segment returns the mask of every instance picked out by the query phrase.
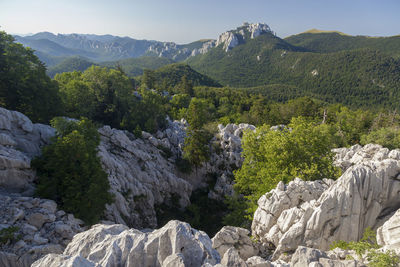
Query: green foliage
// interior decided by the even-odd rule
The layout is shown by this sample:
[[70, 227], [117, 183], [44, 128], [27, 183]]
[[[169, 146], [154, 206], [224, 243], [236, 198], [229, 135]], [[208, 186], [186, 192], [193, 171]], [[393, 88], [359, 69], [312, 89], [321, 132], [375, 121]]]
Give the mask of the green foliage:
[[[308, 49], [294, 46], [275, 36], [269, 34], [265, 34], [248, 41], [226, 52], [220, 47], [214, 48], [205, 54], [192, 57], [187, 60], [188, 64], [196, 70], [207, 75], [226, 86], [241, 87], [254, 87], [252, 89], [272, 98], [280, 101], [301, 96], [307, 96], [315, 98], [331, 103], [340, 103], [355, 107], [397, 107], [400, 97], [398, 90], [400, 80], [397, 74], [400, 67], [399, 61], [384, 53], [368, 48], [340, 51], [332, 53], [320, 53], [304, 52]], [[311, 74], [315, 69], [319, 74]]]
[[346, 250], [354, 250], [361, 259], [365, 253], [368, 261], [368, 266], [375, 267], [394, 267], [400, 265], [400, 258], [392, 251], [380, 252], [382, 251], [377, 250], [379, 247], [376, 240], [376, 233], [369, 227], [367, 227], [364, 233], [362, 238], [358, 241], [354, 241], [346, 242], [341, 240], [333, 242], [333, 243], [330, 247], [331, 250], [336, 248], [340, 248]]
[[43, 148], [42, 155], [32, 160], [32, 165], [36, 170], [38, 175], [37, 188], [36, 194], [41, 197], [55, 200], [60, 207], [67, 212], [71, 212], [77, 217], [89, 224], [94, 224], [100, 219], [106, 204], [112, 202], [112, 196], [108, 191], [110, 187], [108, 182], [107, 175], [103, 170], [99, 159], [97, 155], [97, 149], [100, 139], [97, 129], [93, 123], [85, 119], [78, 121], [68, 121], [62, 118], [55, 118], [52, 122], [52, 126], [56, 128], [57, 132], [57, 136], [53, 143]]
[[207, 76], [200, 73], [194, 70], [189, 66], [185, 64], [179, 63], [174, 64], [166, 65], [154, 71], [154, 87], [161, 88], [164, 90], [171, 88], [171, 89], [177, 87], [175, 91], [180, 93], [179, 88], [177, 88], [181, 86], [183, 76], [185, 76], [188, 82], [189, 82], [194, 86], [209, 86], [220, 87], [220, 84], [216, 82], [212, 79]]
[[22, 237], [21, 235], [17, 235], [17, 233], [19, 229], [19, 227], [15, 226], [9, 226], [11, 227], [4, 228], [0, 230], [0, 246], [3, 245], [4, 245], [10, 242], [13, 243], [21, 239]]
[[220, 201], [208, 198], [208, 191], [199, 189], [193, 192], [190, 198], [191, 204], [184, 209], [179, 207], [177, 196], [173, 196], [169, 204], [165, 203], [156, 208], [158, 227], [160, 227], [172, 219], [176, 219], [187, 222], [194, 228], [204, 231], [210, 236], [213, 236], [224, 226], [221, 219], [226, 212], [226, 205]]
[[85, 58], [78, 56], [73, 56], [65, 59], [56, 65], [48, 68], [47, 73], [50, 77], [53, 77], [58, 73], [77, 71], [84, 71], [91, 66], [96, 64]]
[[47, 122], [53, 117], [57, 115], [62, 115], [63, 111], [62, 105], [58, 93], [58, 86], [46, 74], [46, 69], [44, 64], [34, 55], [33, 50], [24, 47], [20, 44], [14, 42], [14, 38], [0, 30], [0, 106], [5, 108], [22, 112], [32, 120], [36, 122]]
[[336, 32], [326, 33], [305, 33], [299, 34], [285, 38], [286, 41], [293, 45], [302, 47], [310, 51], [321, 53], [329, 53], [347, 50], [351, 50], [363, 48], [368, 48], [384, 52], [396, 58], [400, 57], [400, 36], [384, 37], [375, 37], [373, 38], [365, 36], [352, 36], [341, 34]]
[[[150, 132], [154, 132], [165, 125], [165, 119], [166, 113], [164, 107], [166, 99], [158, 93], [144, 88], [136, 93], [141, 94], [139, 98], [133, 95], [134, 90], [132, 82], [122, 71], [92, 66], [84, 72], [74, 72], [57, 74], [55, 78], [60, 87], [60, 93], [68, 116], [75, 118], [83, 116], [100, 123], [116, 128], [122, 128], [133, 132], [139, 128]], [[147, 83], [152, 83], [148, 80]]]
[[236, 190], [250, 200], [250, 207], [248, 211], [251, 214], [255, 209], [255, 204], [262, 194], [271, 190], [282, 180], [285, 184], [296, 177], [306, 180], [313, 180], [325, 178], [338, 178], [339, 170], [332, 166], [333, 158], [333, 154], [331, 151], [333, 144], [332, 136], [325, 131], [325, 125], [318, 125], [301, 117], [293, 119], [286, 129], [279, 131], [270, 130], [270, 126], [266, 125], [259, 128], [254, 132], [249, 131], [244, 134], [242, 142], [244, 161], [241, 168], [235, 172]]
[[209, 160], [210, 149], [208, 144], [210, 139], [209, 135], [206, 131], [202, 130], [193, 129], [189, 127], [186, 133], [183, 150], [184, 155], [184, 159], [188, 160], [192, 166], [198, 167], [204, 162]]
[[179, 157], [175, 159], [175, 164], [177, 168], [180, 172], [188, 174], [189, 173], [192, 171], [192, 167], [191, 163], [188, 159], [180, 157]]
[[223, 223], [224, 225], [228, 225], [245, 228], [250, 228], [251, 224], [251, 219], [246, 212], [246, 210], [248, 207], [248, 201], [244, 198], [237, 194], [232, 195], [234, 196], [227, 196], [224, 202], [227, 207], [229, 211], [229, 213], [224, 216], [223, 219]]
[[142, 75], [146, 69], [150, 70], [154, 70], [170, 64], [174, 63], [174, 61], [170, 59], [164, 57], [160, 57], [142, 56], [144, 57], [134, 58], [122, 59], [122, 60], [107, 62], [100, 63], [100, 65], [107, 67], [114, 68], [120, 67], [129, 77], [132, 77]]
[[400, 147], [400, 128], [398, 127], [389, 127], [387, 128], [382, 128], [375, 130], [372, 131], [367, 134], [362, 136], [361, 139], [361, 144], [364, 145], [370, 143], [374, 143], [379, 144], [390, 149], [395, 149]]

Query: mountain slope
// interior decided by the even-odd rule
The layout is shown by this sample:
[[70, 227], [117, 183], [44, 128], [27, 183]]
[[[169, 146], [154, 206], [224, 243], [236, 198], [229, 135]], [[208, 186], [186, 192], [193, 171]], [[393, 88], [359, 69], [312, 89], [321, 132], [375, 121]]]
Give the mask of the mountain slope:
[[[263, 87], [268, 89], [265, 94], [271, 93], [274, 99], [287, 99], [290, 95], [296, 96], [308, 95], [329, 102], [339, 102], [354, 106], [364, 106], [373, 105], [397, 107], [400, 99], [400, 61], [384, 53], [370, 49], [349, 50], [327, 53], [319, 53], [307, 52], [307, 48], [295, 46], [271, 34], [266, 33], [226, 51], [221, 46], [211, 49], [208, 53], [187, 59], [187, 63], [196, 70], [209, 76], [225, 85], [236, 87], [258, 87], [257, 91], [261, 92]], [[289, 96], [284, 96], [279, 93], [279, 83]], [[276, 85], [272, 89], [266, 85]]]
[[94, 63], [85, 58], [77, 56], [73, 56], [65, 59], [56, 65], [48, 68], [47, 73], [50, 77], [53, 77], [58, 73], [77, 71], [83, 71], [93, 65], [98, 65]]
[[169, 64], [173, 64], [175, 62], [169, 58], [160, 57], [142, 56], [144, 57], [124, 59], [118, 61], [106, 62], [100, 63], [100, 65], [112, 68], [121, 67], [122, 69], [127, 75], [132, 77], [142, 75], [144, 69], [150, 69], [154, 70], [162, 67]]
[[179, 63], [167, 65], [154, 71], [154, 76], [156, 83], [167, 87], [174, 87], [181, 83], [182, 77], [186, 76], [187, 80], [191, 82], [195, 86], [203, 86], [218, 87], [222, 87], [219, 83], [209, 77], [198, 72], [194, 70], [189, 66], [185, 64]]
[[326, 53], [363, 48], [368, 48], [386, 53], [396, 58], [400, 58], [400, 36], [384, 37], [351, 36], [336, 32], [307, 31], [307, 32], [285, 38], [285, 41], [293, 45], [302, 47], [310, 51], [315, 52]]
[[54, 34], [47, 32], [42, 32], [31, 36], [15, 36], [16, 40], [24, 45], [30, 47], [38, 52], [38, 56], [78, 56], [85, 57], [95, 62], [108, 61], [112, 61], [129, 58], [135, 58], [147, 55], [152, 56], [166, 57], [175, 60], [183, 60], [192, 55], [193, 51], [196, 51], [202, 47], [204, 43], [209, 42], [209, 40], [200, 40], [189, 44], [181, 45], [171, 42], [164, 42], [144, 40], [138, 40], [128, 37], [121, 37], [109, 35], [77, 34]]

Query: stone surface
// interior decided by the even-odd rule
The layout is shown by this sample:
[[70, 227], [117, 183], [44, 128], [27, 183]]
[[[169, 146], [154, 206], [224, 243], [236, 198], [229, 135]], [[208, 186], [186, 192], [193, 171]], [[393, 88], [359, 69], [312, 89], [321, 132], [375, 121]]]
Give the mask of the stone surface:
[[265, 243], [272, 243], [276, 248], [273, 259], [279, 257], [282, 253], [295, 251], [298, 246], [303, 245], [324, 250], [328, 249], [333, 241], [342, 240], [346, 241], [359, 240], [368, 226], [375, 229], [384, 223], [390, 214], [400, 206], [400, 182], [398, 178], [400, 170], [399, 154], [397, 150], [391, 151], [378, 145], [367, 145], [363, 147], [357, 146], [334, 150], [337, 154], [336, 163], [344, 171], [341, 177], [326, 189], [314, 190], [314, 195], [306, 190], [301, 190], [306, 194], [301, 198], [293, 197], [280, 189], [285, 188], [281, 183], [277, 188], [261, 197], [258, 203], [259, 206], [254, 216], [252, 227], [252, 233]]
[[[158, 147], [159, 143], [157, 139], [151, 135], [145, 134], [143, 139], [136, 138], [131, 134], [125, 131], [110, 128], [109, 126], [103, 126], [99, 131], [101, 138], [98, 154], [104, 169], [108, 175], [108, 179], [111, 187], [111, 191], [115, 196], [115, 203], [106, 206], [106, 218], [111, 221], [138, 228], [155, 228], [157, 225], [155, 206], [169, 201], [174, 197], [179, 198], [179, 206], [184, 207], [190, 203], [189, 198], [192, 191], [192, 186], [186, 181], [175, 174], [175, 167], [173, 163], [166, 158]], [[167, 141], [173, 146], [180, 141], [181, 136], [175, 134], [173, 129], [169, 128], [166, 134]], [[153, 142], [149, 140], [153, 138]]]
[[396, 252], [396, 253], [400, 255], [400, 210], [397, 210], [390, 218], [390, 219], [385, 222], [382, 226], [378, 228], [377, 233], [377, 241], [379, 245], [383, 247], [384, 250], [392, 250]]
[[251, 232], [246, 229], [237, 227], [229, 226], [224, 226], [212, 239], [212, 245], [217, 251], [220, 255], [224, 255], [226, 251], [230, 248], [235, 248], [241, 258], [245, 261], [250, 257], [258, 255], [259, 250], [256, 243], [251, 240], [249, 236]]
[[[54, 201], [29, 197], [23, 197], [16, 195], [12, 195], [6, 196], [0, 193], [0, 221], [2, 228], [16, 227], [13, 239], [8, 241], [6, 244], [1, 246], [0, 261], [0, 266], [19, 266], [23, 267], [28, 266], [34, 261], [47, 254], [52, 253], [61, 253], [67, 244], [77, 232], [81, 232], [84, 228], [81, 227], [82, 221], [75, 219], [72, 215], [68, 215], [64, 211], [62, 216], [56, 216], [57, 208]], [[60, 226], [64, 226], [58, 229], [56, 228]]]
[[267, 24], [259, 23], [255, 23], [251, 24], [245, 23], [240, 27], [235, 30], [225, 32], [220, 35], [216, 42], [215, 46], [223, 45], [224, 52], [227, 52], [240, 44], [244, 42], [248, 34], [251, 40], [257, 37], [262, 34], [269, 33], [273, 33], [270, 28]]
[[142, 232], [138, 230], [132, 229], [120, 224], [112, 225], [94, 225], [91, 229], [76, 235], [66, 248], [62, 256], [52, 255], [35, 263], [33, 266], [46, 266], [45, 264], [49, 262], [56, 262], [61, 266], [65, 266], [67, 260], [81, 256], [94, 266], [98, 264], [101, 266], [201, 266], [204, 264], [216, 265], [220, 260], [219, 254], [212, 248], [211, 240], [205, 233], [191, 228], [188, 224], [177, 221], [171, 221], [162, 228], [149, 232]]
[[54, 129], [49, 126], [40, 124], [35, 124], [30, 121], [28, 117], [17, 111], [11, 111], [0, 107], [0, 190], [4, 190], [16, 192], [23, 192], [27, 195], [33, 194], [33, 187], [32, 183], [35, 177], [35, 173], [30, 169], [30, 162], [33, 157], [38, 155], [42, 146], [49, 143], [51, 138], [55, 134]]
[[236, 249], [232, 247], [225, 252], [221, 261], [221, 265], [228, 267], [247, 267], [247, 265], [244, 260], [240, 257]]

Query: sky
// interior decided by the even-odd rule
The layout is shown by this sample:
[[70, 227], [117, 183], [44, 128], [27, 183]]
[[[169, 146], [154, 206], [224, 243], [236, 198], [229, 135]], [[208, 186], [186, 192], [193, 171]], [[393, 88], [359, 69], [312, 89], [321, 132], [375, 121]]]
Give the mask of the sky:
[[258, 22], [267, 23], [279, 37], [284, 37], [314, 28], [325, 30], [336, 30], [352, 35], [387, 36], [400, 35], [400, 0], [247, 0], [107, 0], [0, 0], [0, 29], [11, 34], [22, 34], [46, 31], [54, 33], [76, 33], [109, 34], [121, 36], [127, 36], [137, 39], [143, 39], [187, 43], [201, 39], [217, 39], [220, 33], [236, 28], [246, 22], [253, 23]]

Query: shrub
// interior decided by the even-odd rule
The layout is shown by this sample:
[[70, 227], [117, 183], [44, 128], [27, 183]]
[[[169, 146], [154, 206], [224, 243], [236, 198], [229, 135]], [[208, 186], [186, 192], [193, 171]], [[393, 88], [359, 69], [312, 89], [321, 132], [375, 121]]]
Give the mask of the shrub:
[[368, 261], [368, 266], [373, 267], [392, 267], [399, 266], [400, 262], [400, 258], [392, 251], [388, 251], [384, 252], [378, 250], [379, 247], [376, 240], [376, 234], [371, 228], [367, 227], [364, 233], [362, 238], [358, 241], [353, 241], [347, 242], [340, 240], [335, 242], [331, 245], [330, 249], [339, 248], [346, 250], [354, 250], [361, 259], [366, 253], [366, 258]]
[[265, 125], [259, 128], [254, 132], [249, 131], [245, 133], [242, 142], [244, 161], [241, 168], [234, 172], [236, 184], [235, 189], [240, 193], [250, 200], [251, 208], [247, 211], [250, 213], [254, 212], [256, 207], [256, 201], [265, 193], [275, 188], [279, 181], [288, 182], [296, 177], [306, 180], [315, 180], [325, 178], [336, 178], [339, 174], [339, 170], [332, 165], [333, 161], [333, 154], [331, 151], [334, 143], [333, 138], [325, 128], [325, 125], [317, 125], [301, 117], [292, 119], [289, 128], [281, 131], [271, 130], [269, 126]]
[[110, 187], [108, 182], [107, 175], [102, 168], [97, 153], [97, 147], [100, 141], [100, 137], [94, 124], [86, 119], [79, 121], [68, 121], [62, 118], [57, 118], [52, 120], [52, 126], [56, 128], [57, 132], [54, 142], [43, 149], [41, 156], [34, 159], [32, 165], [37, 171], [38, 177], [36, 194], [41, 197], [55, 200], [59, 206], [67, 212], [70, 212], [88, 224], [93, 224], [97, 222], [102, 214], [106, 203], [111, 203], [113, 197], [108, 191]]
[[361, 139], [361, 144], [366, 145], [364, 144], [373, 143], [379, 144], [390, 149], [400, 148], [400, 128], [396, 127], [384, 127], [386, 128], [381, 128], [374, 130], [367, 134], [362, 136]]

